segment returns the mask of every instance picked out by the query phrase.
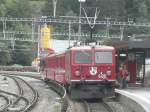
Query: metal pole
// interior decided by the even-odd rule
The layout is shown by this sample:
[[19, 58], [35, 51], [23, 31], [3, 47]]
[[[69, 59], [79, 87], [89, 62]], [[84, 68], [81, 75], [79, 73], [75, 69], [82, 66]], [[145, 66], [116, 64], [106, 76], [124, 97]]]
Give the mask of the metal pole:
[[53, 0], [53, 13], [54, 19], [56, 16], [56, 12], [57, 0]]
[[110, 26], [110, 21], [109, 23], [110, 18], [106, 18], [107, 20], [106, 30], [106, 34], [107, 38], [109, 38], [109, 34]]
[[124, 40], [123, 39], [124, 27], [125, 26], [121, 26], [120, 29], [121, 37], [120, 35], [120, 40]]
[[92, 34], [93, 34], [93, 30], [94, 29], [90, 28], [90, 38], [91, 42], [93, 39]]
[[[37, 58], [41, 57], [40, 56], [40, 38], [41, 32], [40, 34], [41, 30], [40, 31], [41, 28], [39, 24], [38, 29], [38, 38], [37, 45], [38, 43], [37, 50]], [[37, 70], [39, 73], [40, 69], [39, 64], [37, 67]]]
[[11, 41], [12, 49], [13, 51], [15, 47], [15, 43], [14, 34], [11, 36], [13, 36]]
[[3, 32], [4, 40], [6, 36], [5, 32], [6, 28], [6, 20], [4, 18], [2, 22], [3, 22]]
[[69, 22], [69, 46], [70, 48], [70, 44], [71, 34], [71, 22]]
[[35, 23], [33, 19], [32, 24], [32, 41], [34, 41], [34, 35], [35, 27]]
[[145, 79], [145, 64], [146, 52], [144, 50], [143, 57], [143, 76], [142, 83], [144, 87]]
[[79, 16], [79, 26], [78, 30], [79, 36], [78, 37], [78, 41], [80, 41], [81, 37], [81, 13], [82, 3], [80, 1], [80, 5]]
[[41, 57], [40, 56], [40, 24], [38, 27], [38, 43], [37, 41], [38, 45], [37, 58]]

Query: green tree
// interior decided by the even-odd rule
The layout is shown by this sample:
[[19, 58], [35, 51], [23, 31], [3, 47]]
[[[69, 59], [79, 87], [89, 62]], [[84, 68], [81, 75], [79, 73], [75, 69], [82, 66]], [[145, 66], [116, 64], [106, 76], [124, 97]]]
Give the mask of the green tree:
[[5, 11], [5, 15], [3, 16], [7, 16], [6, 17], [8, 16], [15, 17], [31, 17], [32, 12], [31, 7], [29, 1], [30, 0], [5, 0], [4, 5], [5, 3], [5, 8], [8, 10]]
[[52, 0], [46, 0], [45, 5], [42, 9], [43, 15], [46, 16], [53, 16], [53, 5]]
[[5, 42], [0, 42], [0, 65], [6, 65], [11, 63], [12, 59], [11, 58], [11, 54], [7, 45]]
[[[21, 44], [16, 42], [15, 47], [15, 51], [13, 51], [10, 45], [10, 42], [9, 44], [6, 42], [1, 42], [0, 57], [0, 64], [9, 64], [13, 62], [14, 63], [22, 64], [27, 65], [25, 64], [29, 65], [29, 64], [33, 58], [33, 51], [31, 51], [32, 44], [27, 43], [23, 42]], [[0, 5], [0, 16], [3, 17], [31, 17], [35, 14], [32, 13], [35, 12], [32, 8], [32, 5], [30, 5], [30, 0], [1, 0]], [[29, 23], [17, 22], [7, 22], [7, 30], [18, 31], [32, 32], [31, 31], [31, 25]], [[16, 34], [15, 37], [20, 38], [31, 38], [31, 35], [28, 35]], [[16, 48], [16, 46], [23, 47], [24, 44], [25, 46], [26, 44], [27, 48], [25, 48], [18, 50], [18, 48]], [[28, 47], [31, 50], [27, 51]], [[2, 28], [2, 25], [1, 23], [1, 27]], [[16, 60], [17, 58], [18, 60], [18, 61]], [[24, 56], [19, 56], [22, 55]], [[3, 30], [1, 29], [1, 31]], [[23, 61], [24, 59], [24, 63]]]

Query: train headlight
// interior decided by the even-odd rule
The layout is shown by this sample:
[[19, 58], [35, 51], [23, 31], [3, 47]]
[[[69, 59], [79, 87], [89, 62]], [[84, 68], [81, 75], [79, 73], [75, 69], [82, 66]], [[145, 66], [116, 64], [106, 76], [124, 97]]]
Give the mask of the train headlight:
[[91, 67], [90, 66], [89, 71], [92, 76], [95, 76], [97, 73], [97, 67]]
[[112, 74], [111, 70], [107, 70], [106, 73], [107, 76], [111, 76], [111, 72]]
[[75, 76], [78, 76], [76, 77], [80, 76], [80, 71], [78, 70], [75, 71]]

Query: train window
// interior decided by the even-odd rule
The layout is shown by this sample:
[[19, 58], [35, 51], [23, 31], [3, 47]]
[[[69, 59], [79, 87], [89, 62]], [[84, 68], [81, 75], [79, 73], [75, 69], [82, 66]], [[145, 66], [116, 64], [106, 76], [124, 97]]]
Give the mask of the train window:
[[83, 51], [75, 51], [74, 54], [74, 63], [77, 64], [88, 64], [92, 63], [92, 53], [91, 52]]
[[99, 52], [95, 52], [95, 63], [97, 63], [100, 64], [98, 63], [111, 64], [112, 62], [112, 52], [108, 52], [100, 51]]

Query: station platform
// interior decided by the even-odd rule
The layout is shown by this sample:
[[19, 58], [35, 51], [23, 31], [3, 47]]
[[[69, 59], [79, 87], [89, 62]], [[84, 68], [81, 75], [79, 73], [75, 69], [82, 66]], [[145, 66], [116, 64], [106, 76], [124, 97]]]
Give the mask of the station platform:
[[146, 87], [129, 87], [125, 89], [115, 89], [116, 93], [118, 93], [127, 97], [131, 99], [140, 105], [141, 105], [141, 106], [145, 111], [146, 112], [150, 112], [150, 88]]

